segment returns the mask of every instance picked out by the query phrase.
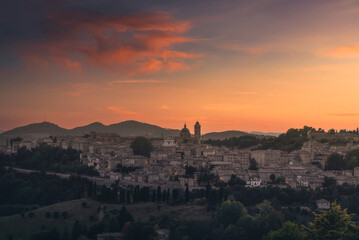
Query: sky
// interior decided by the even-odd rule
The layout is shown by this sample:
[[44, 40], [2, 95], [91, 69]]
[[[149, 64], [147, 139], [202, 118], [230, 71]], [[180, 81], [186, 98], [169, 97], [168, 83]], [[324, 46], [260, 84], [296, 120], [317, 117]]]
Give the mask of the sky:
[[0, 9], [0, 130], [7, 130], [30, 123], [47, 121], [55, 123], [62, 127], [71, 128], [95, 122], [110, 124], [128, 120], [135, 120], [170, 128], [181, 128], [185, 122], [191, 127], [197, 121], [201, 122], [203, 132], [231, 130], [274, 132], [283, 132], [290, 128], [299, 128], [305, 125], [317, 128], [354, 129], [359, 125], [359, 2], [352, 0], [304, 0], [300, 1], [290, 0], [223, 0], [174, 1], [170, 0], [101, 0], [32, 0], [2, 1]]

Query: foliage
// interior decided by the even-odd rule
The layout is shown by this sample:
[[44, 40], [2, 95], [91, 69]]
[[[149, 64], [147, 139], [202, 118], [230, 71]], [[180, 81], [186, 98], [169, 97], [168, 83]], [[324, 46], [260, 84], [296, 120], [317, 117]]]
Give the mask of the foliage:
[[341, 155], [338, 153], [331, 153], [328, 157], [326, 162], [325, 169], [326, 170], [341, 170], [345, 169], [346, 165], [344, 160], [343, 159], [342, 155]]
[[135, 240], [150, 240], [155, 239], [156, 234], [154, 230], [154, 226], [148, 223], [142, 222], [143, 221], [138, 221], [131, 224], [126, 233], [126, 238], [124, 239]]
[[246, 210], [243, 205], [242, 203], [235, 201], [234, 202], [226, 201], [227, 202], [223, 202], [217, 213], [217, 222], [223, 224], [224, 228], [228, 227], [231, 224], [235, 224], [238, 219], [242, 216], [246, 214]]
[[325, 170], [344, 170], [348, 169], [349, 170], [353, 170], [354, 168], [359, 166], [359, 150], [355, 148], [355, 150], [348, 151], [345, 155], [345, 157], [338, 153], [332, 153], [328, 156], [325, 167]]
[[122, 164], [117, 164], [116, 169], [113, 171], [118, 172], [125, 174], [127, 174], [136, 170], [140, 168], [139, 167], [125, 166], [120, 165]]
[[247, 136], [234, 137], [222, 140], [211, 140], [213, 139], [205, 140], [204, 142], [205, 144], [209, 144], [215, 146], [225, 146], [231, 148], [235, 148], [235, 147], [239, 149], [247, 148], [249, 147], [258, 145], [261, 141], [260, 138], [256, 137], [257, 136], [245, 135]]
[[[0, 205], [16, 204], [21, 205], [38, 205], [42, 206], [52, 204], [60, 201], [64, 201], [81, 198], [83, 196], [85, 187], [88, 185], [88, 180], [80, 177], [71, 177], [68, 179], [61, 179], [54, 175], [49, 175], [37, 173], [33, 173], [29, 174], [19, 173], [10, 169], [4, 171], [0, 176]], [[3, 215], [1, 211], [0, 215]]]
[[294, 223], [288, 221], [283, 224], [281, 229], [276, 231], [271, 231], [265, 238], [264, 236], [264, 240], [301, 240], [301, 234], [299, 230], [298, 225]]
[[356, 226], [352, 220], [352, 216], [348, 214], [346, 209], [342, 210], [340, 205], [335, 202], [333, 202], [329, 211], [323, 211], [320, 213], [313, 213], [314, 217], [313, 221], [308, 224], [308, 226], [303, 226], [304, 234], [304, 238], [310, 240], [318, 240], [322, 239], [331, 240], [335, 240], [346, 239], [354, 237], [355, 233]]
[[81, 163], [80, 164], [79, 152], [73, 149], [65, 149], [58, 147], [49, 146], [46, 144], [42, 144], [34, 149], [29, 150], [24, 147], [19, 148], [16, 154], [10, 156], [4, 155], [0, 155], [0, 162], [4, 164], [9, 165], [16, 167], [35, 170], [57, 172], [64, 173], [68, 172], [84, 175], [96, 176], [100, 174], [92, 167], [89, 167]]
[[249, 170], [258, 170], [257, 163], [255, 159], [253, 157], [252, 159], [251, 157], [250, 162]]

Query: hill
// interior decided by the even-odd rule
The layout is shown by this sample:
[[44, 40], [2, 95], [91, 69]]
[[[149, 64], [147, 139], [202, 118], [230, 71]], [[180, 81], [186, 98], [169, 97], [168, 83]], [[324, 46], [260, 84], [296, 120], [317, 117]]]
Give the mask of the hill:
[[[143, 136], [154, 137], [179, 136], [179, 129], [169, 129], [154, 125], [131, 120], [108, 125], [105, 125], [99, 122], [95, 122], [84, 126], [76, 127], [72, 129], [65, 129], [53, 123], [48, 122], [36, 123], [31, 124], [0, 133], [0, 144], [5, 143], [6, 139], [17, 137], [28, 138], [34, 137], [35, 138], [50, 136], [50, 135], [57, 136], [63, 136], [67, 135], [76, 136], [81, 136], [89, 133], [93, 131], [100, 133], [115, 133], [121, 136], [127, 137], [130, 136]], [[227, 138], [244, 136], [245, 135], [277, 136], [280, 134], [278, 133], [273, 133], [251, 132], [249, 133], [241, 131], [231, 130], [232, 131], [217, 132], [213, 132], [202, 135], [203, 140], [213, 139], [214, 140], [222, 140]]]
[[[55, 226], [62, 234], [65, 229], [70, 232], [75, 221], [78, 220], [84, 225], [91, 226], [99, 221], [91, 221], [91, 218], [96, 217], [94, 218], [100, 217], [101, 213], [98, 212], [98, 207], [102, 208], [106, 206], [107, 212], [116, 209], [120, 210], [123, 204], [106, 204], [90, 199], [78, 199], [54, 204], [33, 210], [34, 216], [32, 219], [26, 213], [23, 219], [20, 214], [10, 216], [0, 217], [0, 239], [7, 239], [11, 233], [15, 239], [29, 239], [30, 233], [39, 232], [44, 227], [48, 229]], [[205, 206], [183, 205], [176, 205], [172, 206], [167, 204], [161, 204], [161, 210], [165, 210], [169, 212], [173, 218], [180, 219], [206, 219], [210, 218], [210, 213], [207, 211]], [[128, 210], [133, 216], [136, 219], [141, 219], [145, 220], [149, 219], [151, 215], [157, 217], [159, 216], [160, 212], [157, 208], [158, 204], [156, 203], [144, 203], [138, 204], [125, 205]], [[58, 218], [45, 218], [46, 211], [52, 213], [59, 212], [61, 216]], [[61, 215], [63, 211], [68, 213], [68, 218], [64, 219]], [[81, 207], [81, 203], [85, 201], [89, 204], [86, 208]]]
[[53, 135], [58, 136], [65, 135], [80, 136], [89, 133], [93, 131], [101, 133], [115, 133], [121, 136], [147, 136], [151, 137], [172, 136], [176, 136], [179, 134], [179, 130], [173, 129], [169, 129], [163, 128], [158, 126], [140, 122], [134, 121], [125, 121], [119, 123], [108, 125], [107, 126], [101, 123], [97, 122], [87, 125], [70, 129], [62, 128], [55, 124], [47, 122], [37, 123], [26, 125], [27, 126], [18, 127], [0, 134], [0, 140], [4, 141], [9, 138], [18, 137], [28, 138], [33, 137], [43, 137]]
[[15, 128], [11, 130], [3, 132], [0, 136], [5, 137], [3, 136], [14, 137], [18, 137], [16, 136], [23, 137], [30, 136], [39, 137], [51, 135], [64, 135], [69, 131], [63, 128], [62, 128], [55, 124], [48, 122], [44, 122], [40, 123], [35, 123], [20, 127]]
[[281, 134], [283, 133], [269, 132], [264, 132], [252, 131], [248, 133], [250, 134], [257, 135], [268, 136], [277, 137]]
[[150, 136], [154, 137], [167, 136], [178, 136], [179, 134], [179, 130], [175, 129], [169, 129], [163, 128], [158, 126], [145, 123], [143, 123], [135, 121], [126, 121], [116, 124], [112, 124], [107, 127], [107, 131], [110, 132], [116, 133], [123, 136]]
[[232, 131], [217, 132], [213, 132], [205, 134], [202, 137], [203, 140], [209, 140], [207, 139], [218, 140], [222, 140], [234, 137], [238, 137], [248, 135], [248, 133], [240, 131], [230, 130]]

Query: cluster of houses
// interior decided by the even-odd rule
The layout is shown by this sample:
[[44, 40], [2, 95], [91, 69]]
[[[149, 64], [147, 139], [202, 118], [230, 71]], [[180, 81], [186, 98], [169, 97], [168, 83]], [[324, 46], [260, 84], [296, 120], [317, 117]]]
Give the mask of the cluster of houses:
[[[82, 151], [80, 156], [82, 163], [97, 169], [101, 176], [124, 185], [157, 186], [163, 185], [167, 188], [183, 188], [187, 186], [191, 189], [202, 188], [208, 183], [203, 177], [204, 173], [211, 176], [215, 176], [218, 181], [228, 182], [233, 175], [245, 180], [247, 187], [258, 187], [274, 183], [295, 188], [306, 187], [314, 189], [321, 186], [326, 177], [334, 177], [339, 184], [346, 182], [353, 184], [359, 184], [359, 168], [352, 171], [326, 171], [322, 169], [329, 154], [335, 152], [343, 154], [350, 150], [359, 148], [359, 145], [351, 143], [344, 146], [337, 146], [319, 142], [311, 137], [309, 141], [304, 143], [303, 148], [289, 153], [277, 150], [229, 149], [225, 147], [218, 147], [201, 143], [201, 125], [197, 122], [194, 126], [194, 135], [192, 135], [186, 125], [180, 132], [179, 136], [164, 138], [149, 138], [155, 148], [149, 157], [134, 155], [130, 146], [135, 137], [122, 137], [116, 134], [92, 132], [88, 135], [79, 137], [69, 136], [61, 136], [19, 141], [6, 146], [3, 150], [11, 153], [24, 146], [29, 149], [36, 147], [39, 143], [45, 143], [52, 146], [56, 146], [66, 149], [70, 148]], [[257, 162], [257, 169], [250, 168], [252, 159]], [[187, 173], [188, 168], [195, 171], [191, 174]], [[282, 180], [275, 182], [274, 178]]]

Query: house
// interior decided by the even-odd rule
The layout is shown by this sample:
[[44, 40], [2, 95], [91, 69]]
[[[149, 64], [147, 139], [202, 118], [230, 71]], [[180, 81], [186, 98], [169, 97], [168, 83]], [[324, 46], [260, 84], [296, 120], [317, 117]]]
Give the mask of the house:
[[246, 187], [260, 187], [261, 183], [261, 178], [259, 177], [253, 177], [248, 180], [250, 181], [246, 181]]
[[322, 210], [326, 210], [330, 209], [330, 203], [331, 205], [330, 201], [323, 199], [319, 199], [321, 200], [317, 200], [316, 203], [318, 209]]
[[99, 234], [97, 238], [99, 240], [111, 239], [116, 240], [124, 240], [125, 238], [123, 233], [102, 233], [104, 234]]

